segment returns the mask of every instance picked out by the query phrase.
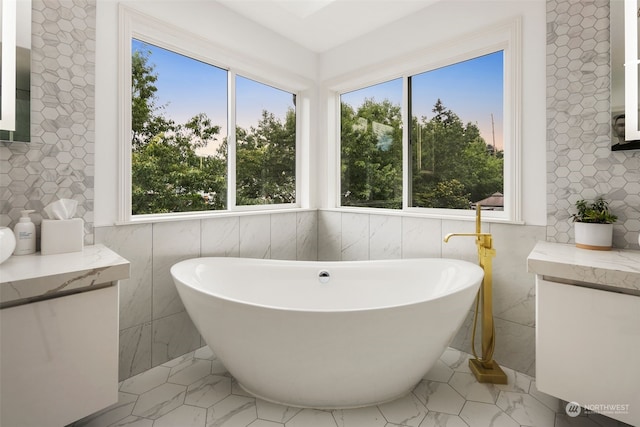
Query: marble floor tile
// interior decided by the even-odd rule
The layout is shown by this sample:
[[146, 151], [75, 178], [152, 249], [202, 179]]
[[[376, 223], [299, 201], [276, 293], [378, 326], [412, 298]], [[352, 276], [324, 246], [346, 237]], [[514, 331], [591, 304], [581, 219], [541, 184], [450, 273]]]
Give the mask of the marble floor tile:
[[186, 387], [179, 385], [166, 383], [140, 395], [132, 413], [134, 415], [152, 419], [156, 419], [178, 407], [184, 403], [184, 399], [186, 392]]
[[448, 382], [451, 378], [454, 372], [453, 369], [446, 365], [442, 360], [438, 360], [435, 365], [431, 368], [423, 378], [423, 379], [433, 381], [444, 382]]
[[188, 386], [185, 401], [185, 405], [192, 405], [204, 408], [208, 408], [212, 406], [216, 403], [222, 400], [231, 394], [231, 379], [228, 377], [213, 375], [209, 375], [193, 383]]
[[376, 427], [383, 427], [387, 424], [386, 420], [380, 411], [376, 406], [370, 406], [368, 407], [352, 409], [338, 410], [331, 411], [338, 427], [359, 427], [363, 426]]
[[416, 387], [413, 392], [429, 411], [433, 411], [457, 415], [463, 407], [465, 400], [452, 386], [446, 383], [442, 383], [426, 380], [422, 380]]
[[468, 425], [457, 415], [446, 414], [433, 411], [429, 411], [427, 415], [419, 427], [468, 427]]
[[312, 426], [317, 427], [337, 427], [336, 423], [330, 412], [321, 410], [311, 409], [303, 409], [289, 421], [285, 423], [285, 427], [308, 427]]
[[285, 423], [302, 410], [301, 408], [295, 408], [281, 405], [265, 401], [261, 399], [256, 399], [257, 410], [258, 418], [264, 420], [271, 421], [282, 424]]
[[495, 405], [491, 404], [477, 402], [467, 401], [464, 406], [459, 416], [467, 423], [469, 427], [520, 427], [520, 425]]
[[182, 385], [188, 385], [205, 377], [210, 374], [212, 363], [210, 361], [193, 358], [185, 362], [172, 368], [167, 382]]
[[421, 401], [412, 393], [411, 393], [394, 401], [379, 405], [378, 406], [383, 415], [388, 422], [414, 427], [418, 427], [426, 415], [428, 411]]
[[245, 427], [257, 419], [256, 404], [255, 399], [242, 396], [231, 395], [209, 408], [207, 412], [207, 427]]
[[186, 405], [182, 405], [157, 419], [153, 424], [154, 427], [205, 427], [207, 415], [207, 409]]
[[107, 427], [152, 427], [154, 422], [151, 419], [133, 416], [129, 416]]
[[167, 382], [171, 369], [165, 366], [157, 366], [140, 374], [123, 381], [120, 386], [120, 391], [139, 395]]
[[520, 424], [523, 425], [535, 427], [543, 425], [551, 425], [554, 423], [555, 413], [548, 408], [532, 396], [528, 394], [512, 392], [501, 392], [495, 404]]
[[494, 404], [500, 392], [494, 384], [479, 383], [473, 374], [462, 372], [455, 372], [452, 377], [449, 383], [464, 399], [479, 402]]
[[203, 347], [119, 383], [119, 402], [68, 426], [77, 427], [530, 427], [630, 427], [625, 424], [598, 414], [586, 414], [573, 418], [566, 415], [564, 408], [567, 403], [536, 390], [535, 379], [525, 374], [505, 368], [509, 383], [505, 385], [478, 384], [469, 372], [468, 365], [469, 355], [449, 347], [434, 367], [410, 393], [393, 401], [365, 408], [334, 410], [300, 409], [268, 402], [251, 396], [241, 388], [208, 347]]

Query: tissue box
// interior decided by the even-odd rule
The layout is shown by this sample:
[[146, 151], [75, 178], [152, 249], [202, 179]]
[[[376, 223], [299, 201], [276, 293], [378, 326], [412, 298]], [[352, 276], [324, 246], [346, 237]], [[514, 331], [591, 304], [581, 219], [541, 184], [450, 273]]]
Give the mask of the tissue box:
[[66, 220], [53, 220], [43, 219], [41, 225], [41, 254], [45, 255], [72, 252], [78, 252], [83, 250], [84, 234], [84, 221], [80, 217]]

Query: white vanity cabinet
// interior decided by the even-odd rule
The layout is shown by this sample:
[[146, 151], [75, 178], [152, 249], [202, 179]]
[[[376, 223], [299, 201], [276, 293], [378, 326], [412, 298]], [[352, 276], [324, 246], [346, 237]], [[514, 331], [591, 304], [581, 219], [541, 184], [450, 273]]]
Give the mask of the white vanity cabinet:
[[64, 426], [118, 401], [118, 280], [129, 277], [129, 262], [103, 246], [87, 246], [82, 252], [43, 256], [39, 254], [11, 258], [0, 266], [0, 426], [14, 427], [29, 426]]
[[536, 273], [536, 385], [539, 390], [569, 402], [576, 402], [584, 408], [633, 425], [640, 425], [640, 251], [619, 251], [602, 252], [579, 249], [569, 245], [539, 242], [528, 258], [529, 270]]

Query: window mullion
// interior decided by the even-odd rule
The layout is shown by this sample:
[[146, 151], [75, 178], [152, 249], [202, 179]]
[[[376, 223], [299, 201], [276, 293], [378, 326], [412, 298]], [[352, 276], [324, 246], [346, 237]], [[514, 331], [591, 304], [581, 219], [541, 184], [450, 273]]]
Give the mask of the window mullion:
[[228, 150], [227, 157], [227, 210], [235, 210], [236, 206], [236, 130], [236, 72], [229, 70], [227, 78], [228, 80], [228, 86], [227, 95], [228, 101], [227, 105], [228, 111], [227, 118], [228, 116], [227, 149]]
[[411, 120], [412, 115], [411, 110], [411, 101], [410, 97], [411, 91], [411, 78], [407, 76], [403, 76], [402, 99], [402, 117], [403, 129], [402, 136], [403, 140], [402, 143], [403, 157], [402, 161], [403, 169], [403, 196], [402, 210], [411, 206], [411, 202], [410, 198], [412, 193], [412, 165], [411, 158], [412, 154], [410, 141], [412, 121]]

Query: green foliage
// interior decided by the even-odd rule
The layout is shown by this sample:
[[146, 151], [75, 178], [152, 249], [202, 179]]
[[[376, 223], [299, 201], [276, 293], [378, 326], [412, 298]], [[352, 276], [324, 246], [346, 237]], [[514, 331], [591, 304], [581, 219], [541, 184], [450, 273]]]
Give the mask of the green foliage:
[[412, 184], [413, 188], [412, 201], [413, 206], [439, 208], [472, 209], [472, 204], [487, 197], [496, 192], [503, 192], [503, 159], [502, 152], [494, 153], [492, 148], [487, 145], [480, 135], [478, 127], [471, 123], [463, 124], [459, 117], [438, 99], [433, 109], [434, 116], [430, 119], [423, 117], [420, 122], [414, 117], [412, 121], [411, 143], [412, 155]]
[[583, 199], [580, 200], [575, 203], [578, 212], [571, 215], [573, 222], [595, 223], [604, 224], [611, 224], [617, 221], [617, 216], [611, 213], [609, 207], [609, 203], [602, 198], [604, 197], [600, 197], [591, 203]]
[[[402, 126], [400, 106], [394, 105], [387, 100], [377, 104], [373, 99], [368, 99], [355, 111], [349, 104], [341, 103], [341, 149], [342, 155], [341, 178], [342, 206], [348, 206], [394, 208], [398, 209], [402, 207]], [[373, 124], [387, 126], [389, 131], [376, 134]]]
[[[164, 106], [158, 105], [156, 84], [158, 77], [150, 60], [150, 52], [134, 52], [132, 59], [132, 215], [225, 209], [227, 193], [227, 140], [218, 141], [220, 126], [216, 125], [203, 113], [198, 114], [183, 124], [178, 124], [163, 115]], [[236, 135], [237, 205], [272, 203], [295, 203], [295, 111], [290, 108], [283, 123], [272, 114], [264, 111], [256, 128], [245, 129], [237, 128]], [[214, 144], [218, 144], [214, 155], [203, 156], [197, 151]]]
[[466, 193], [464, 185], [456, 179], [445, 181], [441, 181], [436, 183], [435, 187], [428, 192], [421, 192], [416, 195], [416, 200], [421, 207], [434, 208], [440, 208], [445, 207], [453, 209], [469, 209], [469, 193]]
[[266, 110], [262, 112], [262, 117], [256, 128], [252, 127], [247, 131], [238, 127], [236, 131], [236, 154], [237, 164], [236, 173], [237, 205], [294, 203], [296, 199], [295, 188], [295, 126], [296, 122], [294, 109], [288, 109], [284, 123]]

